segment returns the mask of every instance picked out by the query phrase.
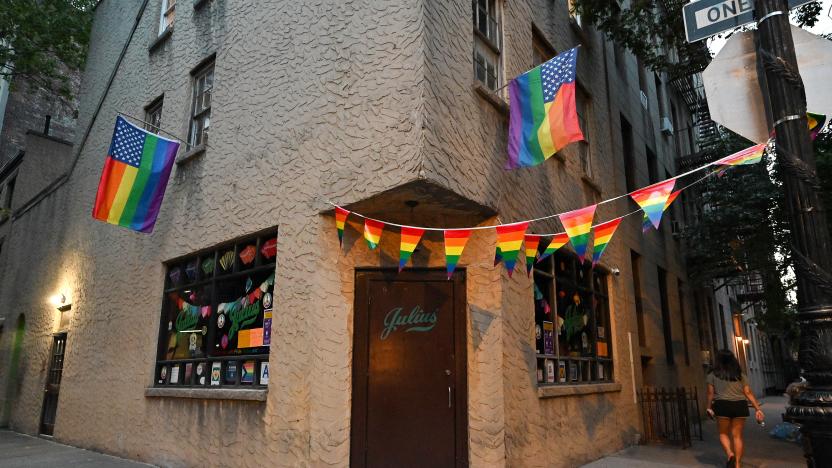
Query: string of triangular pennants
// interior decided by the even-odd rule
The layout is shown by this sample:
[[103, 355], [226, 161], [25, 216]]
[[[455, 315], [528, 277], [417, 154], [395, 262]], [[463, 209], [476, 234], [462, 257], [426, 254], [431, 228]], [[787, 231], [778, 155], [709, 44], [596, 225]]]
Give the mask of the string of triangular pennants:
[[[401, 232], [399, 263], [399, 272], [404, 269], [426, 231], [442, 231], [444, 238], [447, 276], [451, 277], [473, 231], [477, 230], [492, 229], [496, 230], [497, 240], [494, 266], [502, 262], [511, 278], [520, 250], [524, 247], [527, 275], [531, 274], [535, 262], [540, 262], [570, 242], [577, 256], [586, 262], [588, 251], [591, 257], [592, 267], [596, 266], [620, 224], [626, 217], [643, 212], [642, 230], [658, 229], [663, 214], [683, 190], [704, 180], [714, 173], [719, 173], [733, 166], [754, 164], [760, 162], [767, 146], [766, 142], [745, 149], [682, 174], [620, 196], [615, 197], [575, 210], [517, 222], [488, 226], [480, 226], [461, 228], [443, 228], [412, 226], [383, 221], [350, 211], [334, 203], [336, 226], [340, 245], [343, 246], [343, 234], [347, 219], [351, 214], [364, 219], [363, 236], [370, 250], [377, 248], [385, 226], [398, 227]], [[596, 207], [625, 197], [629, 197], [638, 205], [639, 209], [593, 226]], [[565, 231], [551, 234], [533, 234], [527, 232], [530, 222], [558, 217]], [[719, 167], [693, 183], [674, 191], [676, 181], [681, 178], [713, 166]], [[544, 238], [552, 237], [541, 252], [540, 247]], [[593, 246], [589, 247], [593, 237]]]

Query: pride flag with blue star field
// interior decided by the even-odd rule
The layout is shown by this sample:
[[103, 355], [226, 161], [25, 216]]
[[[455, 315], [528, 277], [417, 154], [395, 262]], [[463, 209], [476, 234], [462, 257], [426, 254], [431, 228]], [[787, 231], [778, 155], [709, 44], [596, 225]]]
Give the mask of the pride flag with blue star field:
[[507, 169], [538, 165], [572, 142], [585, 139], [579, 124], [576, 106], [576, 76], [577, 48], [573, 48], [530, 70], [511, 81], [509, 85], [510, 113]]
[[92, 214], [95, 219], [147, 233], [152, 232], [162, 202], [179, 144], [137, 127], [119, 116], [116, 123], [99, 184]]

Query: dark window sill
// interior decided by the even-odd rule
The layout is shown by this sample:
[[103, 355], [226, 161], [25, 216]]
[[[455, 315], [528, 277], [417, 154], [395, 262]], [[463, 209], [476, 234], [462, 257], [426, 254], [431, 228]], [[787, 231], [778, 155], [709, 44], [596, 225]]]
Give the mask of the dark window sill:
[[156, 39], [152, 41], [148, 48], [148, 52], [151, 53], [157, 49], [171, 37], [173, 33], [173, 25], [161, 33]]
[[608, 383], [581, 384], [571, 385], [560, 385], [538, 386], [538, 399], [550, 398], [596, 394], [602, 393], [617, 392], [621, 391], [622, 387], [621, 383], [612, 382]]
[[502, 97], [495, 92], [489, 89], [479, 81], [474, 81], [473, 86], [474, 90], [482, 97], [492, 105], [494, 106], [497, 111], [504, 115], [508, 115], [509, 111], [509, 105]]
[[266, 401], [267, 393], [267, 389], [248, 389], [196, 388], [174, 388], [150, 387], [145, 389], [145, 397], [205, 399], [226, 400], [259, 401]]
[[206, 5], [211, 0], [194, 0], [193, 5], [194, 10], [197, 10]]
[[196, 158], [204, 155], [206, 151], [206, 145], [203, 144], [196, 146], [187, 151], [179, 157], [175, 161], [177, 165], [181, 165], [186, 163]]

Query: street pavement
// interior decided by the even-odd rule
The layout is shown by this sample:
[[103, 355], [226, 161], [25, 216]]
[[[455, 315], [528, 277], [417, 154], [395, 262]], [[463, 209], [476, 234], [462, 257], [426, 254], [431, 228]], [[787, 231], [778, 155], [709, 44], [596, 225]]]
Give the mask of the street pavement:
[[[706, 418], [703, 422], [703, 441], [694, 440], [691, 448], [681, 449], [670, 446], [634, 446], [586, 465], [583, 468], [611, 468], [628, 467], [647, 468], [670, 467], [725, 467], [726, 459], [718, 440], [716, 423]], [[800, 444], [772, 438], [769, 434], [776, 424], [782, 422], [782, 415], [785, 411], [786, 399], [781, 396], [775, 397], [769, 396], [761, 400], [762, 408], [766, 415], [766, 428], [760, 428], [750, 417], [744, 429], [745, 441], [745, 453], [742, 467], [767, 468], [806, 467]]]
[[146, 464], [127, 460], [103, 454], [61, 444], [46, 439], [29, 436], [6, 430], [0, 430], [0, 467], [7, 468], [53, 467], [114, 468], [147, 468], [151, 466]]

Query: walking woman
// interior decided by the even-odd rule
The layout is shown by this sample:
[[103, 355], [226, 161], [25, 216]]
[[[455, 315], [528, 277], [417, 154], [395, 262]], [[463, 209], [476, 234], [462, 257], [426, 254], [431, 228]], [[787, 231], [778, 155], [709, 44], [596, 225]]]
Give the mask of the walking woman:
[[743, 436], [742, 431], [749, 413], [747, 401], [756, 409], [755, 418], [761, 422], [765, 416], [747, 383], [746, 376], [742, 373], [738, 360], [730, 350], [719, 350], [716, 355], [714, 367], [707, 377], [707, 411], [710, 417], [716, 417], [719, 433], [720, 442], [728, 458], [726, 467], [740, 467], [744, 448]]

